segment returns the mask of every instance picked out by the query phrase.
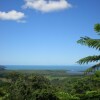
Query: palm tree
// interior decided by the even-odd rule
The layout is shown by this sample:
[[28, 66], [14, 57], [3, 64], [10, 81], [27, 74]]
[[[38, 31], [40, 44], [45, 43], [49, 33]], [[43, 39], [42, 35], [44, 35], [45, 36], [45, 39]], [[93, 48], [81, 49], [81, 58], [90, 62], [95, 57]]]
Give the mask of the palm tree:
[[[76, 62], [80, 64], [86, 64], [84, 63], [88, 64], [90, 62], [98, 62], [98, 63], [92, 66], [84, 72], [92, 72], [99, 69], [100, 67], [100, 55], [94, 55], [92, 56], [88, 56], [79, 60], [79, 61]], [[100, 51], [100, 39], [93, 39], [89, 37], [85, 36], [86, 37], [81, 37], [81, 39], [76, 42], [78, 43], [89, 47], [94, 48], [99, 51]], [[95, 24], [94, 28], [95, 32], [97, 32], [98, 35], [100, 35], [100, 24]]]

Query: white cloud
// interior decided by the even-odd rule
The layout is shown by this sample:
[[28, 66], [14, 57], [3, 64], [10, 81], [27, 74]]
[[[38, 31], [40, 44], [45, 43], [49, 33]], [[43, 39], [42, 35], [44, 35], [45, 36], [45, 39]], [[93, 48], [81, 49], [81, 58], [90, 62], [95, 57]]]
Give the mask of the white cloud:
[[30, 8], [33, 9], [44, 12], [48, 12], [60, 10], [67, 9], [71, 7], [72, 6], [69, 2], [68, 4], [68, 1], [64, 0], [25, 0], [25, 5], [22, 7], [26, 8]]
[[8, 12], [1, 12], [0, 10], [0, 20], [11, 20], [19, 22], [23, 22], [23, 18], [25, 17], [24, 13], [15, 11], [16, 10], [12, 10]]

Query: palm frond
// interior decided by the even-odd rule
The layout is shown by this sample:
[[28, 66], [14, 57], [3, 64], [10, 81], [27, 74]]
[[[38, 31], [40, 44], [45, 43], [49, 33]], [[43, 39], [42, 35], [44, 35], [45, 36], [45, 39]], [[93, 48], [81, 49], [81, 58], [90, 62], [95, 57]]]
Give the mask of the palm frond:
[[76, 42], [79, 43], [83, 45], [89, 46], [90, 47], [95, 48], [99, 50], [100, 50], [100, 39], [94, 39], [84, 36], [86, 37], [81, 37], [81, 39]]
[[90, 62], [96, 62], [100, 60], [100, 55], [93, 55], [95, 56], [90, 56], [83, 58], [78, 61], [77, 62], [77, 63], [82, 64], [86, 63], [87, 64]]

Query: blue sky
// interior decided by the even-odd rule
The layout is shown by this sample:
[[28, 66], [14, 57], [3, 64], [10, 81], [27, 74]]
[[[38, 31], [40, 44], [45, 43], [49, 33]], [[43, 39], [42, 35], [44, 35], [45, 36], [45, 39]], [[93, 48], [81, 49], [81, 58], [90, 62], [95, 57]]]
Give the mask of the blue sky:
[[[39, 3], [38, 1], [34, 0], [0, 0], [0, 64], [9, 65], [9, 64], [20, 65], [71, 65], [76, 64], [75, 62], [81, 58], [90, 55], [95, 55], [100, 53], [94, 49], [86, 47], [76, 43], [76, 41], [80, 39], [80, 37], [84, 36], [88, 36], [94, 38], [99, 38], [99, 36], [95, 33], [93, 28], [95, 23], [100, 23], [100, 0], [58, 0], [50, 2], [51, 1], [46, 2], [45, 0], [40, 0], [41, 2]], [[40, 4], [41, 3], [42, 7]]]

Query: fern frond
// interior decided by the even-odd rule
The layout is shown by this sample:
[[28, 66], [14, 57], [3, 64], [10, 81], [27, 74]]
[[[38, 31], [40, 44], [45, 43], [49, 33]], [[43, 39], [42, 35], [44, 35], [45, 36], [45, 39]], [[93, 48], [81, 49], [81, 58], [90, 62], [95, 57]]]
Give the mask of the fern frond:
[[[93, 39], [89, 37], [88, 37], [84, 36], [86, 37], [81, 37], [81, 39], [77, 41], [77, 43], [88, 46], [88, 47], [95, 48], [95, 49], [100, 51], [100, 39]], [[77, 63], [82, 64], [92, 62], [96, 62], [100, 61], [100, 55], [93, 55], [95, 56], [90, 56], [83, 58], [78, 61], [77, 62]], [[100, 68], [100, 63], [99, 63], [95, 65], [86, 70], [85, 73], [90, 72], [96, 71], [95, 70]], [[98, 34], [99, 36], [100, 34], [100, 24], [98, 23], [99, 24], [95, 24], [94, 29]]]
[[94, 29], [98, 34], [99, 36], [100, 34], [100, 24], [99, 23], [94, 25]]
[[83, 58], [78, 61], [77, 62], [77, 63], [82, 64], [86, 63], [87, 64], [90, 62], [96, 62], [100, 60], [100, 55], [96, 56], [98, 55], [93, 55], [95, 56], [90, 56]]
[[81, 37], [81, 39], [76, 42], [79, 43], [83, 45], [89, 46], [90, 47], [95, 48], [99, 50], [100, 50], [100, 39], [94, 39], [84, 36], [86, 37]]
[[86, 74], [90, 72], [94, 72], [94, 71], [99, 69], [100, 67], [100, 63], [97, 64], [93, 66], [92, 66], [85, 71], [84, 73]]

